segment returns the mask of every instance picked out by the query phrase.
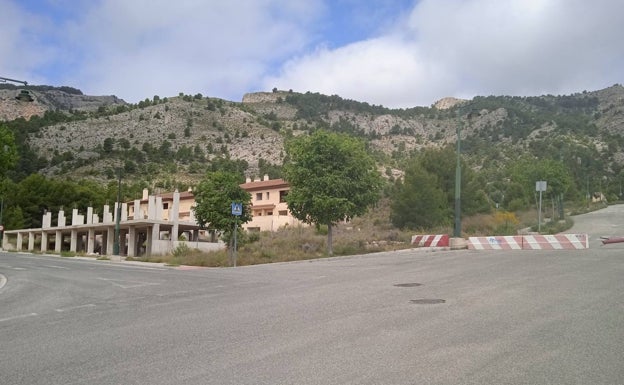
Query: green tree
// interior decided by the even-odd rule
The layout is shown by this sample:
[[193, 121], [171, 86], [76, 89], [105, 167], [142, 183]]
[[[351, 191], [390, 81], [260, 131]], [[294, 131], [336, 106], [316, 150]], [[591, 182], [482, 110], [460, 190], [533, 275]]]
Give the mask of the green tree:
[[286, 198], [289, 209], [295, 217], [307, 223], [328, 226], [328, 238], [327, 247], [328, 255], [333, 255], [332, 240], [332, 226], [342, 220], [347, 220], [365, 213], [379, 198], [382, 185], [382, 179], [373, 160], [362, 141], [344, 134], [333, 133], [323, 130], [318, 130], [312, 135], [293, 138], [286, 145], [287, 158], [283, 168], [283, 173], [291, 188]]
[[[241, 224], [249, 222], [252, 219], [250, 207], [251, 203], [251, 195], [239, 186], [244, 181], [241, 175], [220, 171], [215, 171], [207, 173], [194, 190], [195, 204], [193, 208], [198, 224], [203, 228], [223, 232], [226, 239], [231, 240], [230, 234], [234, 229], [235, 222], [239, 228]], [[234, 201], [243, 205], [242, 215], [237, 218], [232, 214], [231, 205]]]
[[114, 139], [110, 137], [109, 137], [105, 139], [103, 143], [103, 151], [108, 154], [110, 154], [113, 150], [114, 143]]
[[391, 213], [390, 218], [393, 225], [400, 228], [416, 229], [423, 228], [430, 228], [444, 223], [449, 217], [448, 204], [444, 193], [440, 187], [436, 176], [428, 172], [418, 163], [412, 163], [406, 171], [403, 181], [397, 181], [392, 191], [392, 196]]
[[13, 168], [17, 162], [18, 156], [14, 135], [12, 133], [6, 126], [0, 124], [0, 178], [2, 178], [6, 175], [8, 170]]
[[[441, 149], [426, 149], [415, 159], [427, 172], [435, 177], [437, 185], [440, 189], [445, 197], [447, 204], [447, 208], [449, 217], [453, 215], [455, 192], [456, 152], [451, 146]], [[475, 172], [469, 167], [465, 163], [462, 158], [461, 165], [461, 208], [462, 214], [472, 215], [481, 212], [488, 212], [489, 206], [482, 185], [477, 180]]]
[[547, 181], [547, 186], [545, 196], [554, 200], [558, 206], [560, 219], [563, 219], [563, 209], [562, 204], [564, 195], [572, 185], [572, 178], [569, 171], [562, 162], [550, 159], [537, 159], [530, 157], [524, 157], [515, 162], [510, 168], [510, 174], [513, 182], [516, 187], [516, 194], [521, 194], [521, 196], [514, 196], [514, 199], [521, 199], [527, 206], [535, 201], [536, 194], [535, 189], [537, 181]]

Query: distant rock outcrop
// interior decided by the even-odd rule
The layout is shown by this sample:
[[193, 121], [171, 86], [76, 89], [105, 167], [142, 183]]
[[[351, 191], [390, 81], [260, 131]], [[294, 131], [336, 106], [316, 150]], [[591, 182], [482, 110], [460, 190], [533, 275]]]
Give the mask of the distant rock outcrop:
[[[28, 119], [34, 115], [42, 115], [48, 110], [62, 110], [66, 111], [73, 110], [95, 111], [102, 107], [106, 107], [118, 105], [126, 105], [127, 103], [121, 99], [115, 96], [93, 96], [70, 93], [56, 89], [45, 90], [44, 91], [25, 88], [10, 88], [0, 89], [0, 121], [8, 121], [21, 117]], [[33, 101], [19, 100], [16, 98], [22, 90], [27, 90], [32, 97]]]
[[437, 101], [433, 106], [438, 109], [441, 110], [448, 109], [453, 107], [458, 104], [465, 102], [467, 101], [465, 100], [452, 97], [446, 97]]

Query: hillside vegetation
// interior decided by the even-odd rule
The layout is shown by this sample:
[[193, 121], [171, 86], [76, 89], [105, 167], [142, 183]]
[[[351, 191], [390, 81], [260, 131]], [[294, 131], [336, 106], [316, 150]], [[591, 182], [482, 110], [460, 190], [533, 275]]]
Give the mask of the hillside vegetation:
[[[13, 95], [18, 89], [1, 89], [0, 100], [6, 127], [14, 134], [20, 157], [16, 168], [9, 171], [4, 190], [10, 190], [35, 174], [79, 184], [86, 180], [106, 187], [101, 197], [91, 201], [94, 206], [102, 200], [113, 201], [117, 174], [122, 173], [125, 198], [135, 198], [145, 186], [156, 191], [184, 190], [198, 182], [207, 170], [225, 170], [252, 177], [267, 174], [273, 178], [280, 177], [284, 153], [284, 142], [293, 136], [304, 135], [320, 128], [349, 134], [363, 139], [388, 182], [387, 195], [391, 195], [392, 186], [425, 150], [438, 150], [450, 157], [447, 168], [454, 167], [454, 148], [460, 126], [462, 161], [471, 172], [472, 183], [486, 200], [479, 205], [514, 211], [535, 203], [529, 192], [534, 186], [520, 186], [513, 166], [521, 160], [537, 163], [551, 161], [562, 164], [570, 181], [561, 200], [582, 202], [595, 193], [602, 194], [609, 200], [620, 199], [624, 160], [624, 86], [615, 85], [603, 90], [560, 96], [549, 95], [530, 97], [485, 96], [467, 100], [449, 100], [436, 106], [393, 109], [327, 95], [277, 90], [245, 95], [242, 102], [227, 101], [198, 94], [148, 98], [136, 104], [128, 104], [115, 97], [90, 97], [75, 89], [28, 87], [36, 100], [32, 103], [16, 101]], [[37, 207], [21, 223], [34, 225], [38, 212], [54, 207]], [[436, 181], [444, 192], [452, 194], [453, 185], [448, 179]], [[424, 171], [431, 173], [435, 165]]]

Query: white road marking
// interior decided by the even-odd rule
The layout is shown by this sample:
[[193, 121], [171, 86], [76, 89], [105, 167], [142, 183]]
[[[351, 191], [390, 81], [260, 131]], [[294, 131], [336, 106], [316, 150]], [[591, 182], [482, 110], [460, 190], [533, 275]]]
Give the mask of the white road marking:
[[96, 279], [107, 281], [111, 283], [113, 285], [124, 289], [140, 287], [147, 286], [160, 285], [160, 283], [142, 282], [132, 281], [103, 278], [98, 278]]
[[12, 317], [2, 318], [1, 317], [0, 322], [3, 322], [18, 319], [35, 316], [39, 316], [38, 315], [37, 313], [28, 313], [30, 314], [25, 314]]
[[80, 305], [72, 307], [65, 308], [59, 309], [55, 309], [55, 311], [60, 312], [70, 311], [72, 310], [84, 308], [91, 307], [96, 307], [96, 305], [94, 304], [86, 304], [84, 305]]

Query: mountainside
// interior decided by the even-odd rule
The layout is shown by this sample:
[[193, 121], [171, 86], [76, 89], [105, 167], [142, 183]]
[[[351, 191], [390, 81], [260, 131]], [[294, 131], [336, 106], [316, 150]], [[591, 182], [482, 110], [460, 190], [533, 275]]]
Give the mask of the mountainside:
[[[120, 105], [127, 105], [124, 101], [114, 96], [91, 96], [83, 95], [81, 91], [70, 87], [26, 86], [19, 87], [11, 84], [0, 84], [0, 121], [5, 121], [12, 120], [22, 117], [28, 119], [35, 115], [43, 115], [45, 111], [52, 110], [72, 111], [72, 110], [95, 111], [99, 108]], [[20, 100], [18, 98], [22, 90], [26, 90], [32, 98], [32, 102]]]
[[503, 166], [524, 154], [561, 160], [571, 169], [578, 183], [589, 175], [613, 180], [620, 178], [624, 160], [624, 87], [616, 85], [603, 90], [562, 96], [511, 97], [505, 96], [477, 97], [470, 101], [447, 98], [430, 107], [392, 109], [326, 95], [285, 91], [263, 92], [244, 95], [241, 103], [206, 97], [199, 94], [147, 99], [135, 105], [126, 103], [113, 96], [95, 97], [60, 89], [32, 90], [34, 101], [27, 102], [14, 99], [19, 88], [0, 90], [0, 120], [10, 121], [19, 116], [29, 119], [7, 122], [22, 143], [22, 151], [31, 151], [26, 158], [31, 169], [49, 176], [67, 176], [105, 180], [114, 178], [116, 168], [122, 167], [126, 176], [165, 187], [182, 182], [188, 184], [200, 178], [206, 169], [233, 161], [249, 176], [256, 176], [283, 161], [283, 141], [290, 136], [304, 134], [319, 127], [355, 135], [365, 140], [387, 176], [394, 177], [399, 175], [411, 153], [426, 148], [453, 145], [456, 141], [456, 129], [460, 125], [464, 160], [474, 169], [484, 171], [490, 179], [502, 178]]

